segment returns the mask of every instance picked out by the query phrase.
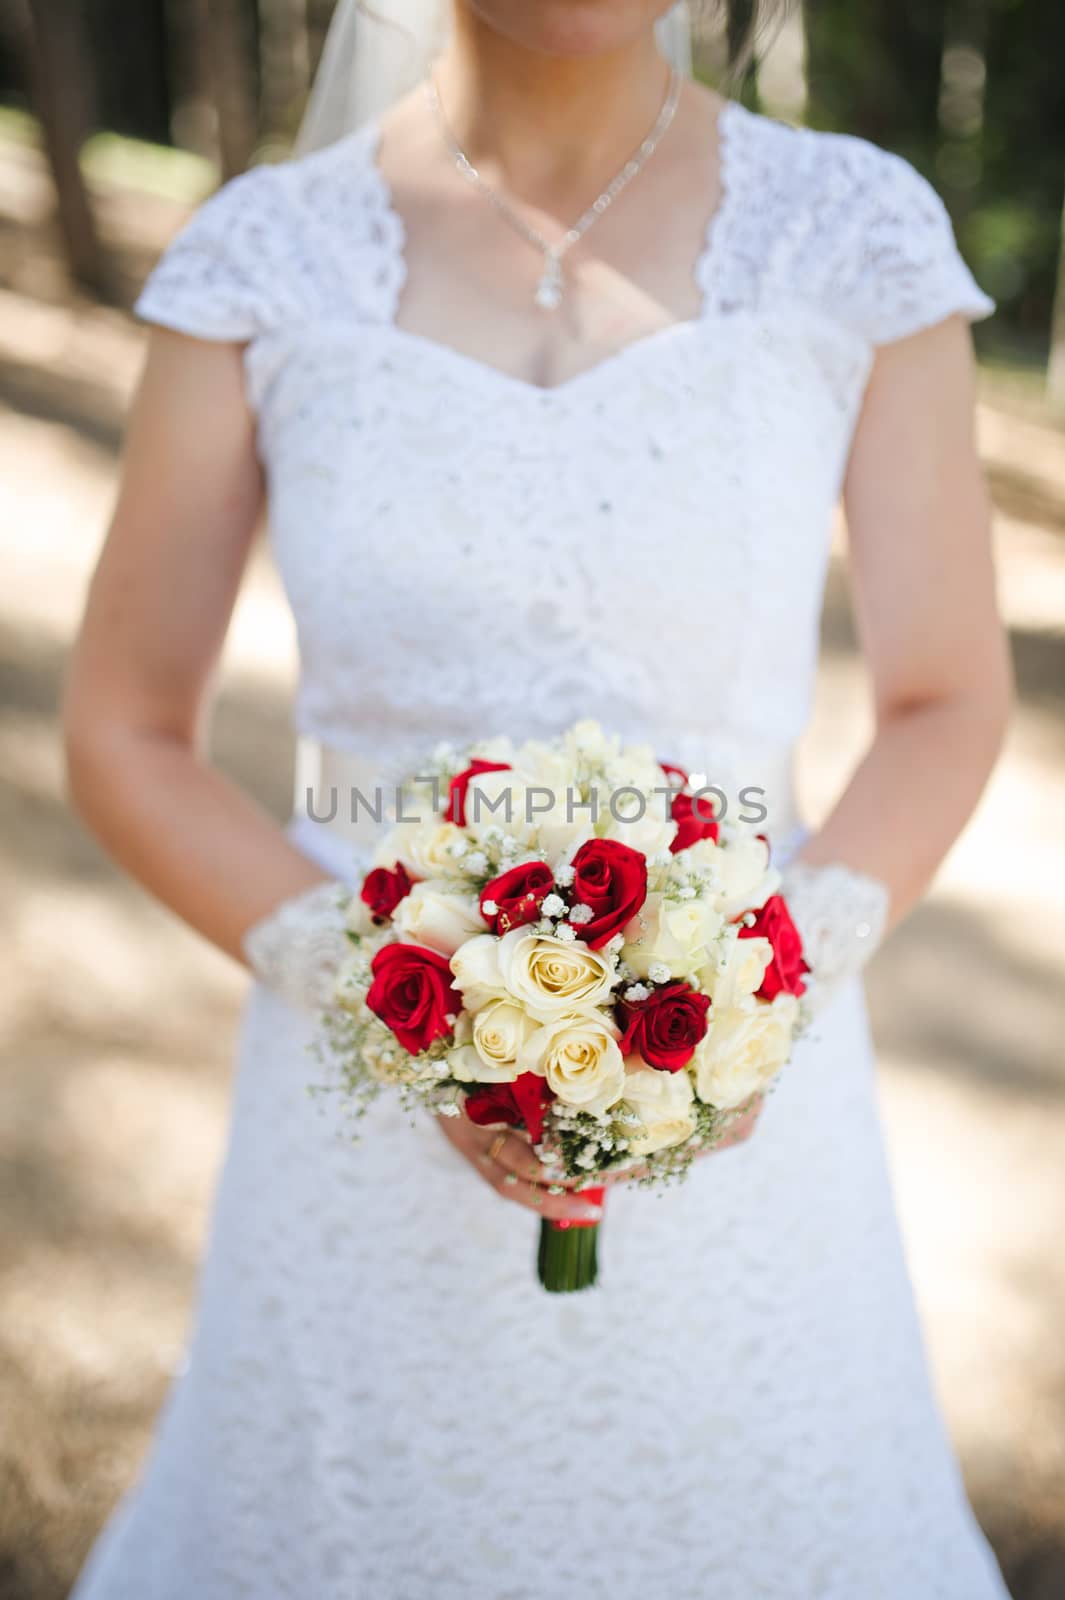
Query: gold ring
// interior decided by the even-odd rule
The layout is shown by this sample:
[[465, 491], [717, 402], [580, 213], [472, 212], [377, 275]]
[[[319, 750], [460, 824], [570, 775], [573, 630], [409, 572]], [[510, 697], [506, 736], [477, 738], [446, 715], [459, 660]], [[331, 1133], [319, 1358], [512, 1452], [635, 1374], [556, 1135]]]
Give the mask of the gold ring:
[[496, 1134], [488, 1148], [488, 1155], [490, 1160], [497, 1161], [509, 1135], [506, 1131]]

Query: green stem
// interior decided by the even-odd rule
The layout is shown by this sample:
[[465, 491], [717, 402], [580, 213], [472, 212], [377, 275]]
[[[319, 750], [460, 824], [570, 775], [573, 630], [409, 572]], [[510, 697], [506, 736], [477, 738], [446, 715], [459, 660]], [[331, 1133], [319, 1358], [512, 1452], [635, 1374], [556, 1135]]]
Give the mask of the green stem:
[[599, 1224], [581, 1224], [562, 1227], [543, 1218], [540, 1227], [538, 1268], [541, 1285], [549, 1292], [573, 1292], [593, 1286], [597, 1277], [597, 1243]]

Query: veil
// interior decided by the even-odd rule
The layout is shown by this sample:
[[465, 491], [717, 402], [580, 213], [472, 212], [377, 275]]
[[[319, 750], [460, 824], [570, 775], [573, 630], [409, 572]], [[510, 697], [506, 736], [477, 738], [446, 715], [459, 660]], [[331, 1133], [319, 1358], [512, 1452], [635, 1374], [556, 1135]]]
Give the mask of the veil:
[[[447, 40], [451, 0], [338, 0], [308, 102], [295, 142], [294, 154], [298, 156], [332, 143], [378, 115], [421, 80]], [[680, 74], [690, 75], [692, 68], [690, 16], [686, 0], [680, 0], [655, 24], [660, 52]]]

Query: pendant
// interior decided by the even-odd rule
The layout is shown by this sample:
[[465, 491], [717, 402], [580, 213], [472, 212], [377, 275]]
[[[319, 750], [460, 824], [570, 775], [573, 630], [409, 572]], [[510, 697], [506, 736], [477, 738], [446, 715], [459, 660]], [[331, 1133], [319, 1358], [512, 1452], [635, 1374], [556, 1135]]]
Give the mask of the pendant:
[[535, 302], [538, 307], [546, 311], [554, 311], [560, 306], [563, 293], [563, 277], [560, 259], [553, 251], [545, 255], [545, 263], [543, 272], [535, 292]]

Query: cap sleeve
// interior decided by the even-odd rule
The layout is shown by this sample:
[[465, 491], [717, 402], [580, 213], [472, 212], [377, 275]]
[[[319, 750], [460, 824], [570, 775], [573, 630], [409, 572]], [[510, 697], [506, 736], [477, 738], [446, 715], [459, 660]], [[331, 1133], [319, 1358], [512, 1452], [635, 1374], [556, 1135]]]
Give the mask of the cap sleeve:
[[205, 339], [248, 341], [278, 322], [284, 288], [282, 249], [288, 223], [281, 169], [263, 165], [229, 180], [198, 208], [163, 253], [133, 306], [139, 318]]
[[837, 286], [842, 292], [838, 305], [849, 324], [875, 345], [897, 340], [960, 312], [971, 321], [987, 317], [996, 309], [993, 300], [980, 289], [960, 253], [947, 209], [933, 186], [905, 159], [860, 140], [847, 140], [849, 146], [861, 145], [862, 156], [851, 167], [853, 232], [849, 232], [847, 258]]

